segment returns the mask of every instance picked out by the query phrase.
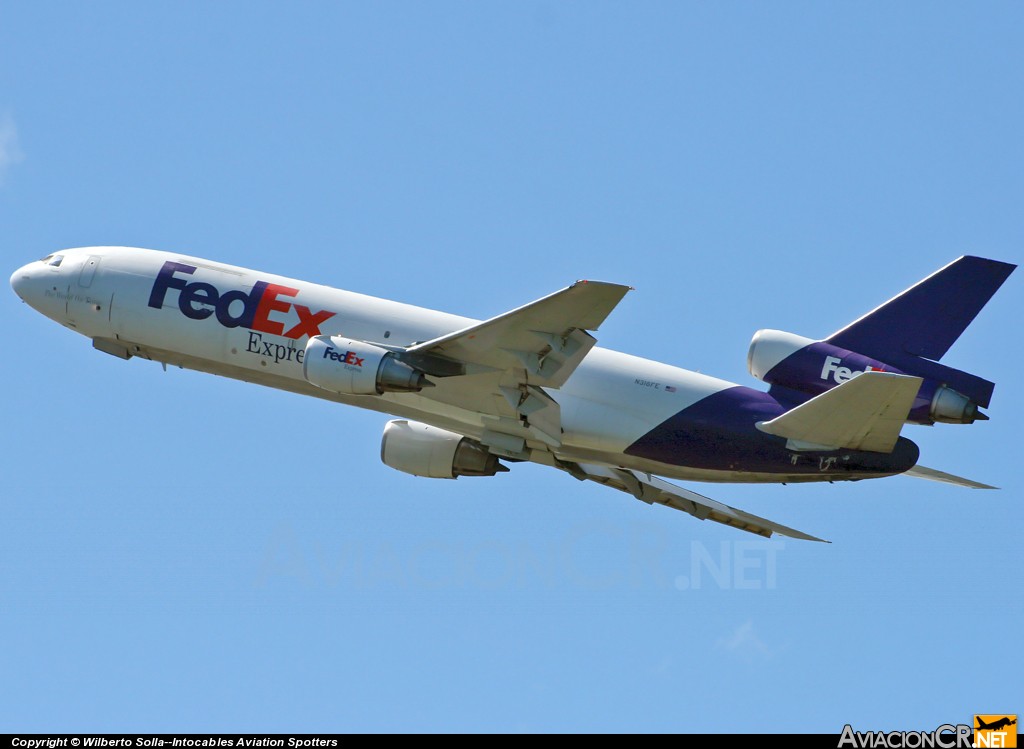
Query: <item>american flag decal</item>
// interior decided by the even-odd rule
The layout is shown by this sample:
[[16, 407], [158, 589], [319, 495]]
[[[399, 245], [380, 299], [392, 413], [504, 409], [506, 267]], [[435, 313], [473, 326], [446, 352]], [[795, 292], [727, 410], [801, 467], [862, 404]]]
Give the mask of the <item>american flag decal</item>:
[[674, 386], [666, 385], [664, 389], [667, 392], [673, 393], [676, 392], [676, 388]]

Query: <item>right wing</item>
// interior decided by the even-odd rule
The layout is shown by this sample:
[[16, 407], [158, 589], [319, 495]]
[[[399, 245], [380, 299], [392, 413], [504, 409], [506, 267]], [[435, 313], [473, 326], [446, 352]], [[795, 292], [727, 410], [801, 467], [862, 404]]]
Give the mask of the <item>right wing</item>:
[[633, 470], [592, 464], [561, 463], [557, 466], [580, 480], [591, 480], [623, 491], [648, 504], [658, 503], [687, 513], [701, 520], [710, 520], [768, 538], [775, 534], [798, 539], [830, 543], [819, 538], [726, 505], [648, 474]]

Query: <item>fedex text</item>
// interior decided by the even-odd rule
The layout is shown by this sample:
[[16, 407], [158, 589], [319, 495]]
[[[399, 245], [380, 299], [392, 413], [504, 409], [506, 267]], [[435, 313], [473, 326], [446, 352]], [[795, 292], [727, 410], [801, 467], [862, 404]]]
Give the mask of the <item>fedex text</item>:
[[823, 380], [833, 379], [837, 384], [841, 384], [866, 371], [883, 371], [881, 369], [869, 366], [865, 370], [857, 371], [852, 371], [849, 367], [838, 366], [843, 359], [832, 356], [826, 356], [822, 370], [819, 378]]
[[343, 353], [336, 350], [332, 347], [327, 347], [324, 351], [323, 358], [337, 361], [345, 365], [362, 367], [364, 362], [364, 357], [357, 357], [355, 352], [349, 350]]
[[[294, 339], [322, 334], [318, 326], [336, 314], [327, 310], [313, 311], [308, 307], [285, 300], [300, 294], [298, 289], [257, 280], [249, 292], [237, 289], [223, 292], [211, 283], [199, 281], [189, 281], [186, 277], [195, 273], [197, 267], [167, 260], [158, 273], [151, 292], [148, 305], [158, 309], [162, 308], [169, 290], [178, 290], [177, 305], [182, 314], [191, 319], [202, 320], [214, 316], [221, 325], [228, 328], [242, 327], [263, 333]], [[293, 309], [299, 321], [286, 329], [279, 316], [288, 313]]]

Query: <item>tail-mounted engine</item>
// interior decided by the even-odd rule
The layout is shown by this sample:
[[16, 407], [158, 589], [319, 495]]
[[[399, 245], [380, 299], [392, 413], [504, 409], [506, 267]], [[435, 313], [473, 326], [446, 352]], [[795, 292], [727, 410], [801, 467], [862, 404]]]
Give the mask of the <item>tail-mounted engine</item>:
[[392, 420], [385, 427], [381, 444], [381, 459], [387, 466], [403, 472], [422, 477], [454, 479], [460, 476], [490, 476], [509, 470], [479, 442], [460, 434], [418, 422], [403, 420]]
[[836, 386], [867, 370], [880, 370], [924, 379], [906, 421], [921, 423], [968, 423], [987, 418], [978, 408], [988, 408], [995, 384], [974, 375], [938, 363], [1016, 267], [1013, 264], [972, 256], [961, 257], [819, 342], [778, 330], [761, 330], [754, 335], [747, 358], [750, 374], [772, 385], [771, 392], [780, 400], [796, 404]]
[[978, 409], [989, 405], [993, 384], [974, 376], [919, 357], [904, 357], [899, 366], [868, 357], [823, 341], [816, 341], [786, 332], [766, 329], [758, 331], [753, 337], [748, 354], [748, 369], [754, 377], [772, 385], [775, 394], [786, 397], [786, 390], [793, 391], [789, 400], [802, 400], [822, 393], [866, 371], [876, 370], [918, 376], [924, 380], [906, 421], [917, 423], [968, 423], [989, 418]]

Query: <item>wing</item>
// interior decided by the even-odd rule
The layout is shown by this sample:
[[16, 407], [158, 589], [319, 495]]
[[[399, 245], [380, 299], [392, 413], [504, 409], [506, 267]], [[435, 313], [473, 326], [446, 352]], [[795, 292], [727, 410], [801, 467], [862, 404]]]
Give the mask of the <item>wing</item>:
[[440, 369], [434, 387], [420, 396], [478, 412], [484, 428], [483, 441], [496, 452], [511, 457], [521, 456], [528, 441], [535, 446], [558, 447], [561, 443], [561, 418], [559, 404], [541, 388], [557, 389], [562, 386], [597, 341], [588, 331], [595, 331], [629, 290], [627, 286], [602, 282], [578, 281], [573, 285], [526, 305], [467, 328], [410, 347], [404, 351], [408, 361], [450, 362], [455, 365], [454, 376], [444, 376]]
[[591, 480], [623, 491], [648, 504], [660, 504], [688, 513], [701, 520], [711, 520], [768, 538], [775, 534], [805, 540], [828, 542], [816, 537], [726, 505], [648, 474], [628, 469], [591, 464], [560, 464], [559, 467], [581, 480]]
[[413, 355], [440, 355], [469, 365], [467, 372], [486, 370], [522, 370], [526, 384], [555, 388], [561, 387], [596, 341], [585, 331], [596, 330], [629, 290], [627, 286], [602, 282], [578, 281], [573, 285], [531, 303], [467, 328], [410, 347], [407, 351]]

